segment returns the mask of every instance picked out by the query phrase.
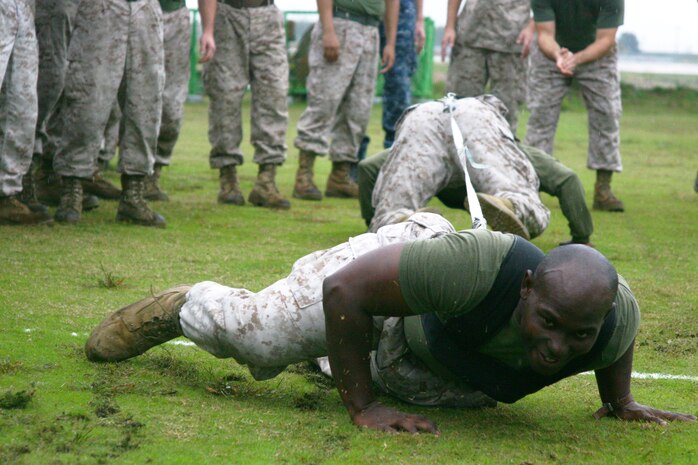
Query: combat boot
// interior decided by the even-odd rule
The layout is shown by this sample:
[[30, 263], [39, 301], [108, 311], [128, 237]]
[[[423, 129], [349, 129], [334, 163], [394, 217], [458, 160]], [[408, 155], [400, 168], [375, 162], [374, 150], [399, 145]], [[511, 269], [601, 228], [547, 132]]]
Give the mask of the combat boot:
[[92, 194], [100, 198], [108, 200], [118, 200], [121, 196], [121, 190], [116, 186], [102, 176], [101, 172], [97, 170], [91, 179], [83, 180], [83, 188], [85, 192]]
[[23, 225], [46, 224], [52, 223], [52, 217], [47, 213], [34, 212], [21, 202], [14, 196], [0, 196], [0, 225]]
[[351, 163], [347, 162], [333, 162], [332, 170], [328, 178], [325, 194], [327, 197], [344, 198], [358, 198], [359, 187], [350, 177]]
[[164, 228], [166, 224], [164, 217], [150, 209], [144, 198], [144, 194], [145, 184], [144, 180], [145, 176], [139, 175], [132, 175], [122, 174], [121, 178], [122, 186], [122, 192], [117, 212], [116, 221], [130, 223], [145, 226]]
[[304, 200], [322, 200], [322, 194], [313, 181], [313, 169], [316, 156], [315, 154], [307, 151], [301, 150], [299, 154], [299, 165], [296, 176], [292, 197]]
[[161, 190], [159, 183], [162, 167], [163, 165], [159, 164], [155, 164], [154, 167], [153, 174], [145, 177], [145, 192], [144, 199], [152, 201], [169, 201], [169, 197], [165, 192]]
[[153, 347], [175, 338], [183, 335], [179, 319], [179, 314], [182, 306], [186, 300], [186, 294], [192, 286], [178, 286], [124, 307], [110, 315], [93, 330], [85, 346], [85, 353], [89, 361], [98, 362], [115, 362], [125, 360], [141, 354]]
[[249, 195], [248, 200], [252, 205], [275, 209], [281, 209], [286, 210], [290, 208], [290, 202], [280, 194], [275, 183], [277, 165], [273, 164], [261, 164], [259, 167], [258, 176], [254, 187]]
[[56, 221], [63, 223], [69, 223], [73, 224], [78, 223], [81, 217], [82, 210], [83, 194], [81, 179], [76, 177], [66, 177], [62, 178], [61, 196], [59, 205], [54, 217]]
[[[489, 226], [494, 230], [518, 235], [528, 240], [530, 236], [528, 229], [517, 216], [513, 204], [508, 199], [482, 193], [478, 193], [477, 196], [480, 203], [483, 214]], [[466, 198], [465, 206], [468, 207]]]
[[62, 185], [60, 177], [53, 171], [52, 160], [43, 159], [39, 167], [34, 176], [36, 195], [40, 203], [51, 206], [59, 206], [62, 194]]
[[28, 207], [32, 212], [47, 216], [49, 215], [48, 208], [39, 202], [36, 194], [35, 171], [35, 162], [33, 161], [28, 172], [22, 177], [22, 192], [18, 195], [18, 200]]
[[220, 183], [220, 189], [217, 199], [218, 203], [237, 205], [242, 206], [245, 202], [244, 197], [239, 188], [239, 183], [236, 170], [236, 165], [227, 165], [219, 169], [220, 173], [219, 177]]
[[612, 171], [604, 170], [597, 170], [597, 178], [595, 186], [593, 205], [594, 210], [614, 212], [624, 212], [624, 205], [622, 201], [614, 196], [611, 190], [611, 185]]

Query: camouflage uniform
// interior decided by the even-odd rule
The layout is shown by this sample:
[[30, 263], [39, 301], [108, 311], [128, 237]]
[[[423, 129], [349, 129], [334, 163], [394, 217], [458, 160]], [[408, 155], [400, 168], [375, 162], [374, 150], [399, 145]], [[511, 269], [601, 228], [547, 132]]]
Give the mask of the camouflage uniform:
[[573, 78], [565, 76], [559, 72], [555, 63], [546, 57], [535, 43], [531, 53], [531, 65], [528, 78], [528, 98], [527, 105], [531, 113], [528, 122], [525, 143], [552, 154], [554, 139], [562, 102], [573, 80], [579, 84], [588, 113], [588, 124], [589, 142], [587, 168], [595, 170], [604, 170], [620, 172], [622, 168], [619, 145], [620, 141], [620, 130], [619, 126], [622, 109], [617, 53], [615, 48], [600, 59], [576, 67]]
[[[401, 114], [411, 103], [411, 78], [417, 66], [415, 43], [416, 11], [415, 0], [401, 0], [397, 28], [395, 48], [395, 62], [392, 68], [384, 74], [382, 125], [385, 135], [383, 146], [388, 149], [394, 142], [396, 124]], [[381, 48], [385, 47], [386, 39], [383, 24], [379, 27]]]
[[488, 82], [490, 87], [488, 92], [496, 96], [504, 103], [508, 110], [506, 117], [515, 135], [517, 130], [519, 107], [526, 97], [525, 82], [527, 59], [521, 57], [521, 45], [515, 43], [518, 36], [530, 21], [530, 2], [526, 0], [468, 0], [457, 20], [456, 39], [451, 56], [447, 79], [446, 90], [462, 96], [477, 96], [484, 93]]
[[152, 172], [158, 131], [160, 123], [164, 77], [162, 22], [161, 8], [157, 0], [142, 0], [131, 2], [120, 0], [104, 0], [100, 2], [81, 2], [77, 15], [69, 49], [69, 62], [64, 91], [65, 98], [60, 110], [60, 126], [63, 130], [57, 143], [54, 167], [57, 175], [91, 179], [96, 168], [96, 160], [110, 112], [118, 93], [123, 116], [123, 127], [121, 132], [119, 170], [126, 175], [147, 175]]
[[[179, 314], [183, 333], [199, 347], [220, 358], [233, 357], [238, 363], [247, 365], [255, 379], [262, 380], [272, 378], [284, 370], [287, 365], [326, 355], [325, 321], [322, 302], [322, 283], [325, 277], [345, 266], [357, 257], [388, 244], [434, 238], [454, 231], [453, 226], [441, 216], [420, 212], [403, 223], [388, 226], [375, 233], [362, 234], [332, 248], [310, 254], [296, 261], [289, 276], [256, 293], [243, 289], [237, 289], [210, 282], [201, 282], [192, 287]], [[454, 387], [453, 383], [441, 380], [414, 356], [410, 357], [402, 326], [402, 319], [376, 317], [373, 323], [380, 341], [373, 357], [373, 372], [380, 386], [396, 386], [386, 390], [409, 402], [425, 404], [450, 401], [454, 405], [470, 405], [489, 400], [484, 396], [467, 389]]]
[[31, 163], [34, 140], [34, 129], [37, 117], [37, 100], [36, 87], [38, 68], [38, 54], [34, 23], [33, 0], [3, 0], [0, 4], [0, 180], [0, 197], [10, 197], [22, 191], [22, 178], [29, 169]]
[[280, 165], [285, 161], [287, 147], [285, 141], [288, 119], [287, 103], [288, 81], [288, 63], [282, 13], [275, 5], [268, 6], [235, 8], [219, 1], [215, 22], [214, 36], [217, 48], [213, 59], [205, 65], [203, 78], [206, 92], [210, 100], [208, 137], [212, 147], [209, 160], [211, 168], [217, 169], [230, 165], [242, 165], [243, 157], [240, 147], [242, 139], [242, 99], [249, 83], [251, 89], [251, 143], [255, 147], [254, 162], [260, 165], [267, 164]]
[[333, 17], [334, 27], [340, 46], [339, 59], [332, 64], [325, 60], [324, 55], [322, 24], [318, 21], [313, 28], [309, 53], [309, 62], [310, 72], [307, 80], [308, 104], [298, 123], [298, 135], [294, 142], [295, 148], [318, 155], [329, 154], [333, 162], [356, 162], [358, 148], [369, 121], [378, 69], [379, 39], [378, 28], [347, 19]]
[[[391, 223], [425, 205], [434, 194], [448, 187], [463, 185], [464, 173], [454, 145], [449, 116], [443, 103], [434, 101], [417, 105], [408, 110], [399, 123], [395, 143], [391, 149], [391, 155], [382, 168], [373, 192], [373, 203], [376, 211], [368, 230], [375, 231], [382, 226]], [[503, 104], [495, 97], [487, 95], [481, 97], [456, 100], [453, 116], [476, 163], [488, 165], [481, 169], [469, 167], [469, 172], [475, 191], [510, 200], [513, 205], [515, 213], [533, 237], [542, 233], [548, 225], [550, 213], [538, 196], [539, 180], [530, 161], [518, 147], [506, 121], [502, 116]], [[429, 169], [419, 170], [426, 163]], [[402, 186], [411, 186], [407, 192]]]

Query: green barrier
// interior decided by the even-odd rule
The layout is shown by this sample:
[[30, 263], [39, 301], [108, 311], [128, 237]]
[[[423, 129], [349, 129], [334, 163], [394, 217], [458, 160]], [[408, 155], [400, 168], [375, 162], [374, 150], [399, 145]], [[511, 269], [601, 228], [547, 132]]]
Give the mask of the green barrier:
[[190, 18], [192, 26], [192, 30], [190, 48], [190, 77], [188, 85], [188, 95], [195, 98], [200, 97], [203, 93], [203, 86], [201, 82], [201, 77], [198, 62], [199, 58], [198, 53], [198, 45], [200, 33], [200, 23], [198, 10], [192, 9], [190, 12]]

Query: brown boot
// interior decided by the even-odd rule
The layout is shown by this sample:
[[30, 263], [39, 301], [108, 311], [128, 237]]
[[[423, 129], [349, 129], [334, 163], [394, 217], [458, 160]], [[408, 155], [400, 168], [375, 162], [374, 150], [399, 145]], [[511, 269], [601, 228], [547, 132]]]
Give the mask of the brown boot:
[[36, 192], [35, 174], [37, 161], [38, 157], [35, 155], [28, 172], [22, 177], [22, 191], [18, 196], [18, 200], [28, 207], [33, 212], [46, 216], [50, 219], [48, 208], [44, 205], [40, 203], [37, 197]]
[[121, 196], [121, 190], [116, 186], [106, 179], [102, 177], [101, 173], [98, 169], [94, 174], [92, 178], [88, 180], [83, 180], [83, 188], [86, 193], [92, 194], [100, 198], [110, 200], [118, 200]]
[[48, 213], [32, 212], [26, 205], [21, 202], [14, 196], [0, 196], [0, 225], [22, 225], [45, 224], [52, 223], [52, 218]]
[[[530, 235], [527, 228], [516, 215], [513, 205], [508, 199], [481, 193], [478, 193], [477, 196], [486, 220], [491, 228], [496, 231], [504, 232], [518, 235], [526, 239], [530, 239]], [[466, 208], [467, 206], [467, 198], [466, 200]]]
[[350, 177], [351, 163], [347, 162], [333, 162], [332, 170], [328, 178], [325, 194], [327, 197], [344, 198], [358, 198], [359, 187]]
[[44, 159], [35, 173], [34, 179], [37, 198], [42, 204], [52, 206], [58, 206], [60, 203], [62, 189], [61, 178], [53, 171], [52, 162], [51, 160]]
[[304, 200], [322, 200], [322, 194], [313, 181], [313, 168], [316, 156], [316, 154], [302, 150], [299, 152], [299, 165], [296, 176], [292, 197]]
[[218, 203], [238, 205], [244, 205], [245, 201], [243, 196], [239, 188], [239, 182], [237, 176], [235, 165], [226, 165], [220, 169], [220, 173], [219, 177], [220, 183], [220, 190], [218, 194]]
[[81, 179], [76, 177], [66, 177], [62, 177], [61, 184], [62, 186], [60, 204], [55, 214], [55, 220], [62, 223], [69, 223], [74, 224], [80, 221], [82, 211], [83, 193]]
[[178, 286], [125, 307], [111, 314], [93, 330], [85, 346], [85, 353], [89, 361], [98, 362], [112, 362], [121, 361], [141, 354], [155, 346], [177, 337], [183, 335], [179, 320], [180, 310], [186, 299], [186, 294], [192, 286]]
[[624, 205], [622, 201], [614, 196], [610, 187], [613, 172], [606, 170], [597, 170], [597, 178], [595, 186], [593, 205], [593, 210], [616, 212], [624, 212]]
[[275, 181], [277, 165], [273, 164], [263, 164], [259, 166], [259, 171], [255, 186], [249, 195], [248, 200], [252, 205], [275, 209], [281, 209], [286, 210], [290, 208], [290, 202], [281, 195], [277, 188]]
[[165, 228], [166, 222], [164, 217], [150, 209], [143, 196], [145, 187], [144, 176], [140, 175], [130, 175], [122, 174], [121, 178], [122, 186], [122, 193], [117, 212], [116, 219], [117, 222], [123, 222], [146, 226]]
[[145, 177], [145, 192], [144, 199], [152, 201], [169, 201], [169, 197], [165, 192], [161, 190], [159, 183], [162, 167], [163, 165], [159, 164], [155, 164], [154, 167], [153, 174]]

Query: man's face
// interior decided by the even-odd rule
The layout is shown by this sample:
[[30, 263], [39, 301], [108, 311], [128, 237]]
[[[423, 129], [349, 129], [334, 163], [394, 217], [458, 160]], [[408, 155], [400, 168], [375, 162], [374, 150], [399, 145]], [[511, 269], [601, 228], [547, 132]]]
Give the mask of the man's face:
[[531, 368], [536, 372], [545, 375], [551, 375], [558, 372], [573, 359], [590, 351], [596, 340], [608, 309], [600, 308], [599, 300], [591, 296], [587, 299], [583, 299], [565, 290], [566, 284], [562, 276], [553, 276], [546, 278], [534, 288], [530, 272], [528, 272], [522, 284], [520, 301], [516, 313], [520, 325], [520, 329]]

